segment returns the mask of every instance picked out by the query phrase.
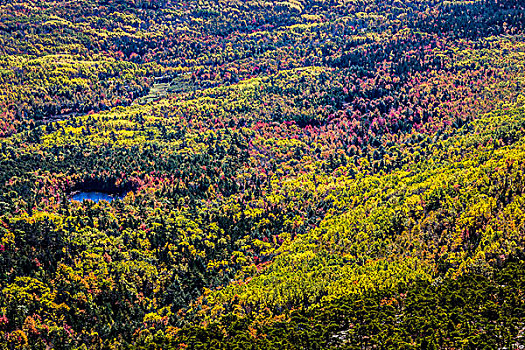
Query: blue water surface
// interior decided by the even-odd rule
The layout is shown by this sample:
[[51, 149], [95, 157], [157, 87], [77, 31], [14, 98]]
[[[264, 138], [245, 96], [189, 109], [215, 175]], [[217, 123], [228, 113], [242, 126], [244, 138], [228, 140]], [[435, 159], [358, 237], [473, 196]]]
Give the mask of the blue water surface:
[[120, 195], [110, 195], [105, 193], [99, 192], [78, 192], [71, 197], [71, 200], [73, 200], [81, 202], [84, 200], [91, 200], [95, 202], [99, 202], [101, 200], [105, 200], [109, 202], [110, 202], [115, 199], [122, 199], [124, 198], [126, 194], [125, 193]]

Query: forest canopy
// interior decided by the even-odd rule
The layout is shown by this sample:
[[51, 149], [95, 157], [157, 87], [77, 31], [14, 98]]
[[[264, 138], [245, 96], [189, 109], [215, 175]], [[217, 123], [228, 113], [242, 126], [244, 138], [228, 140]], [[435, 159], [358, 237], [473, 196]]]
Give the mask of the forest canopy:
[[[388, 349], [518, 348], [524, 344], [525, 152], [525, 5], [519, 0], [443, 1], [437, 0], [226, 1], [82, 0], [72, 2], [17, 0], [0, 3], [0, 349]], [[104, 200], [72, 200], [83, 193], [99, 193]]]

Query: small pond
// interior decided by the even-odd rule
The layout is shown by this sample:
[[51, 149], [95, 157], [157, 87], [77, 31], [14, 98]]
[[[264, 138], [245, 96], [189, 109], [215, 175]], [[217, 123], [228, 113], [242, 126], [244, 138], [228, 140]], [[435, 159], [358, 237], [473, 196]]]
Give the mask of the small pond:
[[101, 200], [105, 200], [109, 202], [110, 202], [115, 199], [123, 199], [127, 193], [118, 194], [112, 195], [106, 193], [91, 191], [93, 192], [78, 192], [73, 195], [70, 200], [78, 201], [81, 202], [84, 200], [90, 200], [95, 202], [99, 202]]

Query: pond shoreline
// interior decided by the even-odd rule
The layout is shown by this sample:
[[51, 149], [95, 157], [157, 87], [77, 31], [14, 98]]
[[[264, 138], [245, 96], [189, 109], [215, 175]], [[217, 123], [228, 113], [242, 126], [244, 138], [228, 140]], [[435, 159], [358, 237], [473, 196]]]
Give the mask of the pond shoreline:
[[69, 199], [70, 202], [75, 201], [82, 202], [86, 200], [90, 200], [96, 203], [102, 200], [106, 200], [106, 201], [110, 202], [117, 199], [121, 200], [125, 198], [125, 197], [130, 191], [118, 194], [112, 194], [96, 191], [75, 191], [70, 194]]

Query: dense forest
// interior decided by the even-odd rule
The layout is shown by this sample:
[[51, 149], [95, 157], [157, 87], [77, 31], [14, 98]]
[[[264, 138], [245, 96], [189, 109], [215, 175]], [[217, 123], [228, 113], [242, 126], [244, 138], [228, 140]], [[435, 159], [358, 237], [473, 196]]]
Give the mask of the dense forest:
[[[0, 2], [0, 349], [519, 349], [525, 345], [525, 4], [520, 0], [296, 0], [280, 1], [232, 0], [86, 0], [68, 1], [10, 0]], [[74, 200], [75, 195], [94, 192], [106, 195], [104, 200]]]

